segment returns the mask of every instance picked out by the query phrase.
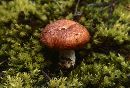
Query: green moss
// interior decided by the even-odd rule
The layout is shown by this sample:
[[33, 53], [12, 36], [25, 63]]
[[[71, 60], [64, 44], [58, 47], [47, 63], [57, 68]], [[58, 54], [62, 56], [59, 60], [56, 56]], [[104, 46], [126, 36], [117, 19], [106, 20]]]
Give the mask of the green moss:
[[[1, 75], [0, 82], [1, 82], [0, 87], [11, 88], [39, 88], [43, 87], [56, 88], [87, 88], [85, 87], [92, 88], [104, 88], [129, 87], [129, 80], [127, 75], [130, 73], [130, 64], [129, 60], [130, 48], [130, 26], [129, 22], [130, 17], [130, 13], [126, 6], [130, 1], [125, 1], [119, 0], [115, 7], [114, 11], [112, 15], [110, 15], [110, 10], [109, 6], [99, 7], [91, 6], [95, 3], [101, 3], [103, 0], [86, 0], [82, 1], [82, 0], [78, 3], [74, 0], [1, 0], [0, 3], [0, 69], [0, 77]], [[46, 26], [49, 23], [54, 21], [58, 19], [62, 19], [64, 18], [74, 20], [82, 24], [87, 28], [91, 35], [91, 39], [89, 43], [82, 49], [77, 52], [77, 60], [75, 68], [71, 70], [62, 70], [55, 66], [56, 61], [55, 59], [57, 54], [55, 52], [53, 53], [43, 46], [40, 42], [40, 35], [42, 28]], [[109, 2], [112, 0], [106, 0]], [[45, 52], [49, 52], [49, 54]]]

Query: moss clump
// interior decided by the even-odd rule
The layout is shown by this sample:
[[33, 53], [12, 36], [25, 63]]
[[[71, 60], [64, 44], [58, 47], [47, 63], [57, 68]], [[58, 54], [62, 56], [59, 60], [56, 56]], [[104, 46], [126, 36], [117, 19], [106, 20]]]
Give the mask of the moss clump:
[[[129, 87], [129, 80], [130, 80], [128, 76], [130, 72], [130, 64], [129, 60], [130, 50], [130, 27], [129, 20], [130, 22], [129, 0], [124, 1], [120, 0], [108, 0], [104, 2], [104, 0], [86, 0], [78, 2], [78, 0], [1, 0], [0, 3], [0, 78], [0, 83], [1, 81], [0, 87], [11, 88], [39, 88], [43, 87], [56, 88], [84, 88], [88, 87], [95, 88], [103, 88]], [[51, 51], [45, 47], [40, 43], [40, 37], [41, 29], [49, 23], [58, 19], [63, 19], [61, 18], [71, 19], [76, 21], [87, 27], [91, 35], [91, 39], [90, 43], [86, 45], [83, 49], [77, 51], [77, 59], [75, 68], [67, 70], [63, 70], [56, 67], [55, 63], [57, 63], [57, 53]]]

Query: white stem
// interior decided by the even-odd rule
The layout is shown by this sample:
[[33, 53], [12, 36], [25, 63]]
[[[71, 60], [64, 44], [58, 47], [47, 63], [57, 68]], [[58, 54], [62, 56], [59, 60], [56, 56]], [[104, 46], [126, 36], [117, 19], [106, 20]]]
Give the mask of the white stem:
[[76, 60], [75, 51], [73, 50], [63, 50], [59, 52], [59, 60], [60, 58], [59, 65], [60, 65], [64, 68], [69, 68], [75, 65], [75, 58]]

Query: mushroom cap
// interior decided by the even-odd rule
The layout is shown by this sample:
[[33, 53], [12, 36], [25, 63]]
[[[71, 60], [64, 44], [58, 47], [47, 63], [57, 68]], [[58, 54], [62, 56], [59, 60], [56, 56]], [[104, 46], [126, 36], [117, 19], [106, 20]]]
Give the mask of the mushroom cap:
[[43, 29], [41, 33], [41, 42], [50, 48], [61, 50], [66, 49], [77, 49], [82, 47], [90, 40], [90, 36], [89, 33], [85, 27], [74, 21], [65, 19], [61, 19], [49, 24], [44, 28]]

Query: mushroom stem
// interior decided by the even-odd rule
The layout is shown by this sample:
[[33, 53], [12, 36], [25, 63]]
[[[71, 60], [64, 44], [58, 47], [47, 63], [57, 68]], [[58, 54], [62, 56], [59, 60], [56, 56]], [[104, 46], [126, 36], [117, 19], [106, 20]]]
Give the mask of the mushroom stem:
[[73, 50], [63, 50], [59, 52], [59, 65], [64, 68], [69, 68], [74, 66], [75, 64], [75, 58], [76, 60], [75, 51]]

